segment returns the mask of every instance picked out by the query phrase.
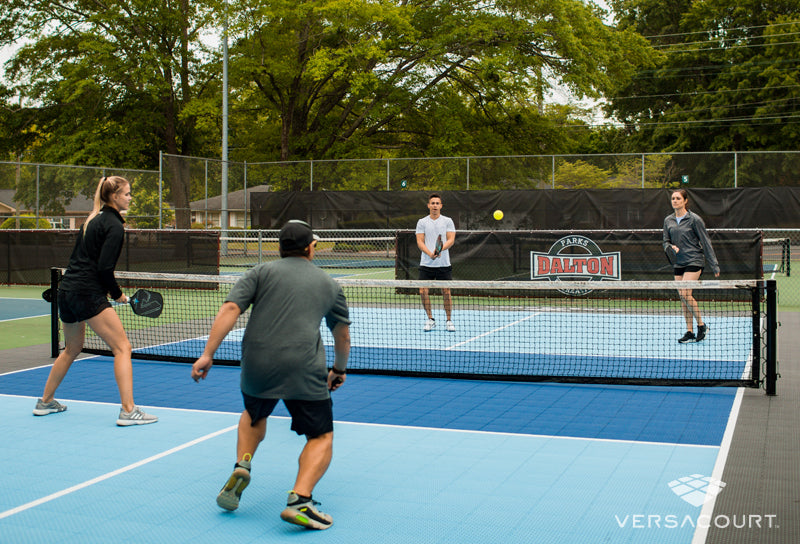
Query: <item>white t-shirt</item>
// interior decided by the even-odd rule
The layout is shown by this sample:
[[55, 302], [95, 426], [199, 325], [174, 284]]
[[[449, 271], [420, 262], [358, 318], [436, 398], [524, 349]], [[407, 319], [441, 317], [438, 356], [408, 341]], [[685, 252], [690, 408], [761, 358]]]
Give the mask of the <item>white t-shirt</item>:
[[[451, 218], [441, 215], [434, 221], [429, 215], [419, 219], [416, 228], [416, 234], [424, 233], [425, 237], [425, 244], [428, 249], [434, 251], [438, 236], [442, 237], [442, 243], [445, 243], [447, 239], [447, 233], [456, 231], [454, 224]], [[425, 253], [421, 253], [420, 266], [434, 268], [451, 266], [449, 254], [449, 248], [442, 251], [438, 258], [433, 259]]]

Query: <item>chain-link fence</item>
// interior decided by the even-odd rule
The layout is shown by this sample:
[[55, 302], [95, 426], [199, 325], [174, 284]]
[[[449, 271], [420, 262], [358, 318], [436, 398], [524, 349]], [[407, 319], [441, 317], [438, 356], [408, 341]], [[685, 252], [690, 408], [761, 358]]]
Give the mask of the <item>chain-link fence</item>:
[[800, 185], [800, 152], [719, 152], [715, 153], [670, 153], [485, 157], [413, 158], [295, 161], [265, 163], [228, 162], [226, 167], [220, 160], [162, 155], [163, 186], [172, 187], [180, 183], [191, 184], [193, 200], [185, 204], [194, 227], [219, 228], [223, 215], [227, 215], [227, 225], [232, 228], [248, 228], [251, 224], [249, 199], [253, 192], [274, 191], [335, 191], [344, 190], [383, 191], [425, 191], [535, 189], [549, 190], [568, 189], [662, 188], [677, 187], [704, 188], [734, 188]]
[[40, 219], [47, 219], [50, 226], [72, 228], [78, 226], [91, 208], [91, 201], [98, 181], [104, 175], [122, 175], [131, 181], [135, 198], [128, 216], [129, 226], [136, 228], [218, 228], [226, 215], [228, 228], [250, 228], [249, 196], [255, 191], [336, 191], [341, 189], [372, 191], [429, 191], [527, 189], [646, 188], [684, 187], [697, 188], [731, 188], [785, 186], [800, 186], [800, 151], [771, 152], [657, 153], [634, 154], [370, 159], [295, 161], [264, 163], [248, 163], [162, 154], [158, 171], [136, 170], [108, 167], [85, 167], [0, 161], [0, 220], [13, 219], [12, 228], [37, 228]]
[[5, 228], [76, 228], [81, 225], [91, 210], [95, 191], [100, 180], [104, 176], [119, 175], [129, 180], [137, 195], [126, 217], [130, 228], [158, 228], [172, 217], [168, 197], [163, 196], [159, 172], [155, 171], [100, 167], [86, 167], [63, 165], [0, 162], [0, 223]]
[[[128, 229], [173, 228], [179, 213], [195, 228], [218, 228], [226, 214], [228, 227], [220, 239], [221, 266], [239, 270], [269, 258], [277, 258], [276, 231], [250, 231], [250, 196], [257, 191], [333, 191], [345, 188], [369, 191], [440, 190], [631, 188], [687, 187], [692, 188], [740, 188], [782, 186], [799, 187], [800, 152], [744, 152], [486, 157], [430, 158], [301, 161], [274, 163], [223, 163], [219, 160], [163, 155], [158, 171], [11, 162], [0, 162], [0, 223], [6, 228], [78, 228], [91, 210], [93, 193], [101, 176], [122, 175], [132, 182], [134, 202], [127, 216]], [[320, 246], [320, 264], [335, 274], [362, 274], [368, 278], [393, 276], [394, 257], [394, 231], [320, 231], [324, 238]], [[779, 281], [781, 307], [800, 307], [800, 272], [791, 273], [791, 264], [797, 262], [800, 231], [764, 229], [765, 277], [774, 274]]]
[[764, 277], [768, 279], [776, 279], [778, 287], [778, 303], [781, 310], [800, 311], [800, 270], [798, 266], [800, 262], [800, 229], [765, 229], [763, 249]]

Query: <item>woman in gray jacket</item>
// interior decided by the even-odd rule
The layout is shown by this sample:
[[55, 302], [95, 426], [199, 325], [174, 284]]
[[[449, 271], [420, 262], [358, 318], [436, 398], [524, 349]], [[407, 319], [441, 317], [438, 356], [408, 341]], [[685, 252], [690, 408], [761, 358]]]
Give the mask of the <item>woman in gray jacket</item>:
[[[703, 221], [701, 217], [687, 209], [688, 195], [686, 189], [679, 189], [672, 192], [670, 201], [675, 212], [665, 217], [663, 229], [663, 245], [666, 252], [673, 251], [675, 256], [673, 262], [675, 281], [695, 281], [699, 279], [707, 261], [716, 278], [720, 273], [720, 268]], [[679, 293], [682, 307], [687, 326], [687, 332], [678, 341], [679, 343], [700, 342], [705, 338], [709, 330], [708, 326], [704, 323], [697, 302], [692, 295], [692, 289], [681, 289]], [[697, 320], [697, 335], [693, 331], [693, 321]]]

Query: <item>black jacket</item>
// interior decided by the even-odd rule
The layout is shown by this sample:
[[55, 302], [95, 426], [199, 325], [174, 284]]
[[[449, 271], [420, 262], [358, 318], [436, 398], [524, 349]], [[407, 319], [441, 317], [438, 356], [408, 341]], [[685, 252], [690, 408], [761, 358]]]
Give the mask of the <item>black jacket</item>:
[[124, 220], [116, 209], [105, 206], [90, 222], [87, 230], [85, 225], [81, 228], [72, 253], [67, 270], [64, 275], [60, 286], [62, 290], [110, 295], [113, 300], [122, 296], [122, 292], [114, 276], [114, 271], [124, 243]]

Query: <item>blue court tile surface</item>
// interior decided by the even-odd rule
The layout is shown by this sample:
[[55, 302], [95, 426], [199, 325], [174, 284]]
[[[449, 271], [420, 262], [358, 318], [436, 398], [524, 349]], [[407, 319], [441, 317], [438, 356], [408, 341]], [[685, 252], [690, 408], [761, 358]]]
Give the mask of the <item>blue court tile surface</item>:
[[[574, 437], [719, 446], [737, 390], [729, 388], [693, 388], [626, 386], [606, 386], [472, 381], [468, 380], [367, 376], [351, 374], [342, 388], [333, 394], [335, 419], [342, 421]], [[239, 368], [215, 365], [206, 380], [196, 383], [190, 379], [190, 366], [186, 364], [134, 362], [134, 390], [137, 403], [144, 405], [240, 413], [243, 408], [239, 386]], [[99, 357], [76, 361], [58, 391], [57, 398], [115, 403], [119, 401], [110, 357]], [[0, 394], [40, 396], [49, 371], [49, 365], [34, 370], [0, 375]], [[275, 415], [287, 416], [280, 403]]]
[[334, 519], [334, 526], [323, 534], [309, 533], [279, 520], [303, 441], [291, 432], [286, 418], [271, 418], [267, 438], [253, 460], [253, 478], [236, 513], [221, 512], [213, 500], [233, 466], [236, 415], [152, 408], [162, 417], [157, 424], [134, 428], [118, 428], [114, 425], [116, 405], [72, 401], [67, 412], [36, 419], [30, 414], [31, 398], [2, 396], [0, 402], [9, 416], [1, 427], [18, 438], [0, 448], [5, 493], [0, 500], [0, 531], [4, 542], [125, 543], [297, 542], [298, 538], [335, 543], [370, 542], [404, 543], [613, 542], [690, 542], [694, 527], [634, 527], [633, 519], [655, 515], [683, 519], [697, 515], [699, 509], [679, 500], [667, 484], [684, 475], [711, 472], [718, 448], [549, 437], [345, 423], [337, 423], [334, 462], [314, 493]]
[[118, 396], [110, 358], [77, 360], [56, 396], [70, 408], [66, 412], [37, 418], [30, 413], [49, 373], [49, 366], [0, 376], [0, 432], [4, 438], [0, 445], [0, 542], [125, 543], [314, 542], [436, 543], [691, 543], [702, 506], [688, 502], [676, 482], [710, 477], [720, 461], [720, 447], [738, 392], [722, 388], [611, 387], [399, 378], [350, 375], [342, 389], [334, 393], [335, 436], [333, 462], [313, 494], [335, 521], [333, 527], [319, 534], [280, 521], [279, 515], [292, 484], [304, 439], [291, 432], [282, 404], [268, 423], [267, 438], [254, 456], [251, 482], [236, 513], [220, 511], [214, 500], [234, 464], [237, 416], [241, 409], [238, 368], [214, 367], [205, 382], [193, 383], [187, 364], [133, 363], [136, 402], [161, 418], [157, 424], [131, 428], [117, 428]]

